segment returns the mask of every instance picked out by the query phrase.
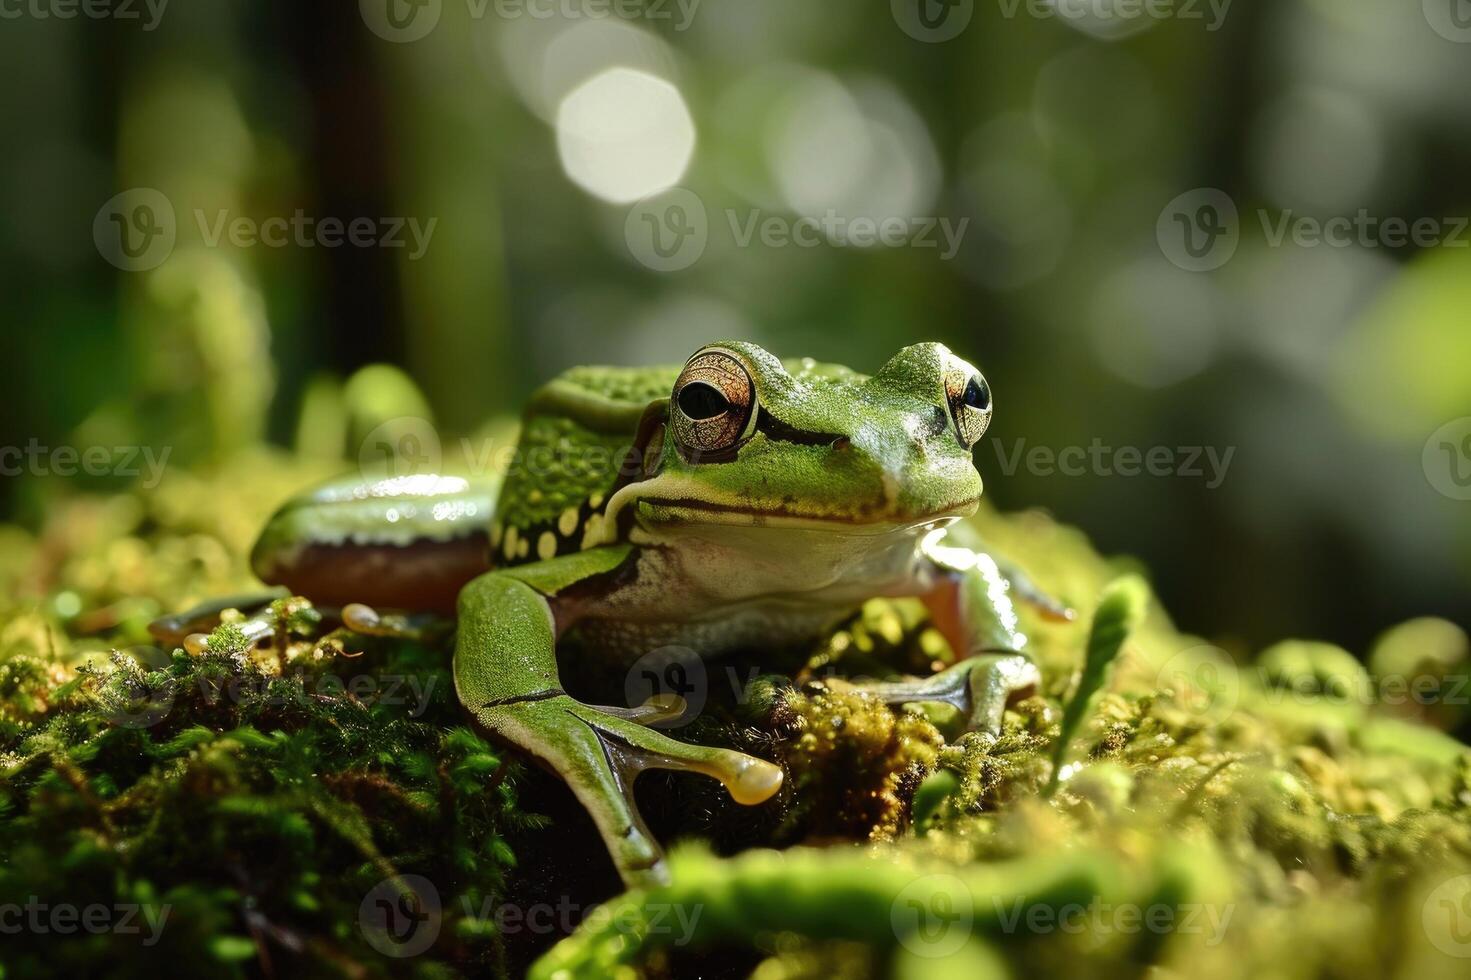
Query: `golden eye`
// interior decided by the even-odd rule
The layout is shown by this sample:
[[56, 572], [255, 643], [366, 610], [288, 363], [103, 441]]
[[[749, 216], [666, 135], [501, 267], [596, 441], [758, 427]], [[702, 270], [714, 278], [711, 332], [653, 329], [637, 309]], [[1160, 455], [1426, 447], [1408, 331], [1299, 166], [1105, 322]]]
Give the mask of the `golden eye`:
[[748, 434], [755, 411], [756, 398], [752, 379], [740, 360], [722, 351], [708, 350], [698, 353], [687, 363], [674, 387], [671, 400], [670, 427], [682, 456], [692, 461], [717, 461], [728, 456]]
[[972, 448], [982, 437], [989, 425], [992, 415], [992, 399], [989, 385], [980, 373], [967, 365], [958, 365], [945, 372], [945, 387], [951, 413], [959, 440], [966, 449]]

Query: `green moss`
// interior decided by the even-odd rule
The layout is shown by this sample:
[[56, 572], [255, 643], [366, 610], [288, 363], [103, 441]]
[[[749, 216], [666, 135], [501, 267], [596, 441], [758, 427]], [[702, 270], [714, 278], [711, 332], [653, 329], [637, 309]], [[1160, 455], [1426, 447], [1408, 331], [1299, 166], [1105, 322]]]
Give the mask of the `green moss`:
[[[533, 813], [562, 790], [465, 727], [448, 677], [449, 644], [377, 641], [326, 630], [309, 603], [282, 599], [270, 611], [286, 640], [254, 651], [230, 618], [200, 655], [150, 649], [142, 625], [159, 612], [252, 587], [240, 558], [265, 510], [316, 472], [285, 458], [247, 454], [211, 475], [182, 474], [152, 495], [59, 499], [39, 533], [0, 527], [0, 903], [136, 904], [169, 915], [152, 946], [148, 932], [7, 935], [4, 976], [189, 968], [223, 974], [514, 975], [539, 952], [541, 975], [601, 975], [616, 969], [652, 975], [869, 976], [1137, 975], [1151, 968], [1203, 978], [1329, 975], [1458, 976], [1459, 876], [1471, 871], [1471, 754], [1440, 730], [1464, 716], [1458, 705], [1388, 703], [1386, 679], [1432, 673], [1448, 693], [1465, 667], [1464, 633], [1433, 620], [1387, 633], [1365, 672], [1363, 652], [1292, 642], [1247, 665], [1176, 630], [1158, 605], [1143, 606], [1136, 584], [1106, 593], [1100, 617], [1087, 616], [1108, 583], [1136, 569], [1100, 558], [1080, 535], [1037, 514], [978, 516], [979, 531], [1047, 588], [1085, 612], [1075, 624], [1026, 623], [1045, 680], [1040, 694], [1012, 707], [998, 740], [961, 733], [953, 711], [892, 711], [828, 678], [928, 672], [952, 657], [914, 602], [877, 600], [816, 648], [791, 678], [759, 677], [731, 703], [715, 702], [677, 737], [728, 744], [780, 761], [789, 775], [779, 800], [757, 811], [737, 807], [699, 777], [653, 778], [641, 790], [664, 836], [708, 836], [712, 845], [680, 848], [667, 891], [621, 896], [562, 945], [512, 935], [484, 910], [537, 900], [542, 864], [571, 842]], [[439, 929], [432, 945], [411, 958], [385, 956], [363, 911], [366, 898], [415, 892], [422, 878], [437, 888]], [[1090, 913], [1075, 930], [1055, 918], [1098, 905], [1164, 909], [1165, 929], [1126, 929], [1114, 913]], [[599, 867], [549, 885], [583, 906], [610, 898]], [[963, 921], [962, 943], [939, 957], [925, 939]], [[673, 905], [696, 917], [683, 932], [660, 927]]]
[[[465, 972], [503, 972], [498, 935], [458, 930], [465, 909], [500, 899], [516, 860], [507, 837], [539, 821], [516, 803], [521, 766], [462, 726], [443, 651], [371, 642], [350, 656], [338, 644], [310, 641], [315, 613], [302, 601], [278, 603], [275, 612], [292, 637], [279, 648], [250, 651], [238, 625], [221, 624], [200, 656], [138, 648], [99, 656], [92, 639], [40, 603], [11, 600], [0, 623], [0, 905], [143, 906], [139, 931], [77, 932], [61, 943], [56, 929], [26, 929], [5, 938], [5, 976], [108, 973], [140, 976], [171, 968], [228, 975], [259, 972], [272, 962], [308, 962], [310, 972], [337, 971], [349, 963], [379, 974], [395, 966], [372, 946], [358, 927], [360, 902], [380, 880], [418, 874], [440, 883], [445, 924], [433, 952], [411, 964], [427, 976], [449, 961]], [[166, 916], [155, 938], [145, 919]]]

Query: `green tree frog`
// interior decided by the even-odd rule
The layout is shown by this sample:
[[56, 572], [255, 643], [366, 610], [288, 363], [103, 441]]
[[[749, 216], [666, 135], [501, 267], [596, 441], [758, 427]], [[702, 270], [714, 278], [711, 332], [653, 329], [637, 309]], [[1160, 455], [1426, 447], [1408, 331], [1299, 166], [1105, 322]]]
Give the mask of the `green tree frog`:
[[334, 482], [288, 502], [267, 525], [252, 555], [257, 575], [326, 606], [339, 605], [347, 625], [372, 633], [393, 618], [372, 608], [452, 611], [457, 619], [453, 674], [459, 700], [481, 729], [533, 756], [561, 776], [592, 817], [622, 878], [632, 887], [664, 880], [663, 855], [634, 805], [632, 781], [646, 769], [687, 770], [714, 777], [742, 804], [759, 805], [777, 793], [784, 776], [778, 765], [736, 751], [684, 743], [651, 726], [682, 706], [666, 696], [633, 706], [593, 706], [567, 695], [559, 678], [583, 657], [635, 659], [654, 649], [676, 644], [711, 658], [736, 650], [792, 650], [809, 645], [873, 597], [921, 596], [957, 654], [958, 664], [930, 677], [864, 685], [886, 703], [947, 702], [962, 710], [974, 729], [997, 732], [1008, 701], [1037, 687], [1039, 673], [1025, 655], [1011, 594], [1020, 594], [1053, 616], [1067, 613], [982, 551], [961, 519], [975, 512], [983, 486], [971, 452], [993, 417], [991, 390], [981, 372], [937, 342], [906, 347], [870, 376], [808, 359], [784, 362], [752, 343], [726, 342], [700, 348], [680, 367], [571, 369], [536, 392], [526, 410], [517, 451], [497, 495], [455, 477], [428, 475]]

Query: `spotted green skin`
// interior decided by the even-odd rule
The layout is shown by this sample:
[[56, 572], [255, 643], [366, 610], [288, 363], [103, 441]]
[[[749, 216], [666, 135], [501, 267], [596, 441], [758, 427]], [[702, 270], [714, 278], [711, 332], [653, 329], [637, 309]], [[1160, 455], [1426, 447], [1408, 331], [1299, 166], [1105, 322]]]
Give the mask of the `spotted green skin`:
[[[1008, 697], [1036, 683], [1035, 669], [1021, 657], [992, 654], [1024, 647], [1004, 577], [993, 560], [954, 533], [954, 522], [974, 512], [983, 485], [947, 402], [945, 372], [972, 368], [938, 343], [905, 347], [872, 376], [809, 360], [783, 362], [751, 343], [727, 342], [716, 346], [741, 362], [753, 383], [762, 421], [732, 454], [714, 462], [686, 459], [669, 431], [670, 394], [682, 367], [572, 369], [537, 392], [527, 406], [521, 441], [496, 502], [488, 539], [492, 568], [460, 589], [454, 673], [458, 697], [482, 728], [530, 753], [562, 776], [592, 816], [621, 875], [633, 887], [663, 880], [663, 856], [632, 803], [631, 781], [648, 767], [696, 771], [720, 779], [739, 803], [758, 804], [777, 792], [783, 775], [776, 765], [731, 751], [681, 743], [650, 727], [677, 712], [668, 701], [627, 707], [586, 706], [565, 694], [559, 680], [558, 652], [634, 661], [651, 650], [676, 645], [710, 658], [735, 650], [801, 649], [874, 596], [947, 596], [961, 626], [951, 639], [963, 663], [934, 678], [873, 687], [888, 702], [949, 701], [970, 712], [978, 727], [995, 730]], [[306, 540], [372, 542], [371, 514], [373, 494], [339, 488], [344, 527], [321, 502], [285, 507], [263, 535], [255, 557], [261, 570]], [[408, 530], [429, 543], [466, 534], [466, 521], [431, 521], [432, 499], [418, 499]], [[393, 535], [406, 534], [404, 508], [397, 508]]]

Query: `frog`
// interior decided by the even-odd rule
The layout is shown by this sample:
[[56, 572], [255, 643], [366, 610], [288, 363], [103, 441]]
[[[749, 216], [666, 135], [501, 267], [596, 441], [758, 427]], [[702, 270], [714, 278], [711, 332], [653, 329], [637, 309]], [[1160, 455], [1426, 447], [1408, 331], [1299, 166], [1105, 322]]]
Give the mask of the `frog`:
[[[688, 708], [679, 694], [657, 693], [638, 705], [589, 705], [566, 693], [560, 677], [585, 657], [622, 665], [670, 647], [713, 660], [740, 650], [807, 650], [875, 598], [918, 597], [954, 652], [954, 662], [924, 677], [852, 682], [851, 687], [890, 706], [950, 704], [969, 729], [994, 739], [1009, 705], [1038, 691], [1042, 677], [1027, 652], [1016, 599], [1031, 603], [1047, 618], [1069, 618], [1072, 611], [1035, 587], [1019, 569], [990, 554], [966, 520], [977, 512], [983, 486], [973, 453], [994, 416], [991, 387], [980, 370], [936, 341], [903, 347], [871, 375], [809, 358], [782, 360], [753, 342], [734, 340], [701, 346], [680, 366], [571, 368], [537, 390], [526, 404], [516, 450], [498, 487], [438, 473], [341, 478], [292, 498], [267, 522], [251, 554], [252, 568], [264, 582], [339, 612], [349, 629], [389, 635], [411, 634], [418, 615], [454, 617], [452, 678], [458, 700], [478, 729], [555, 772], [590, 816], [623, 883], [633, 889], [667, 882], [667, 864], [633, 797], [634, 780], [648, 769], [694, 772], [718, 780], [737, 804], [760, 807], [777, 795], [785, 776], [779, 764], [740, 751], [679, 741], [667, 724]], [[160, 622], [159, 636], [176, 636], [192, 622], [187, 615]], [[263, 616], [252, 637], [270, 630]]]

